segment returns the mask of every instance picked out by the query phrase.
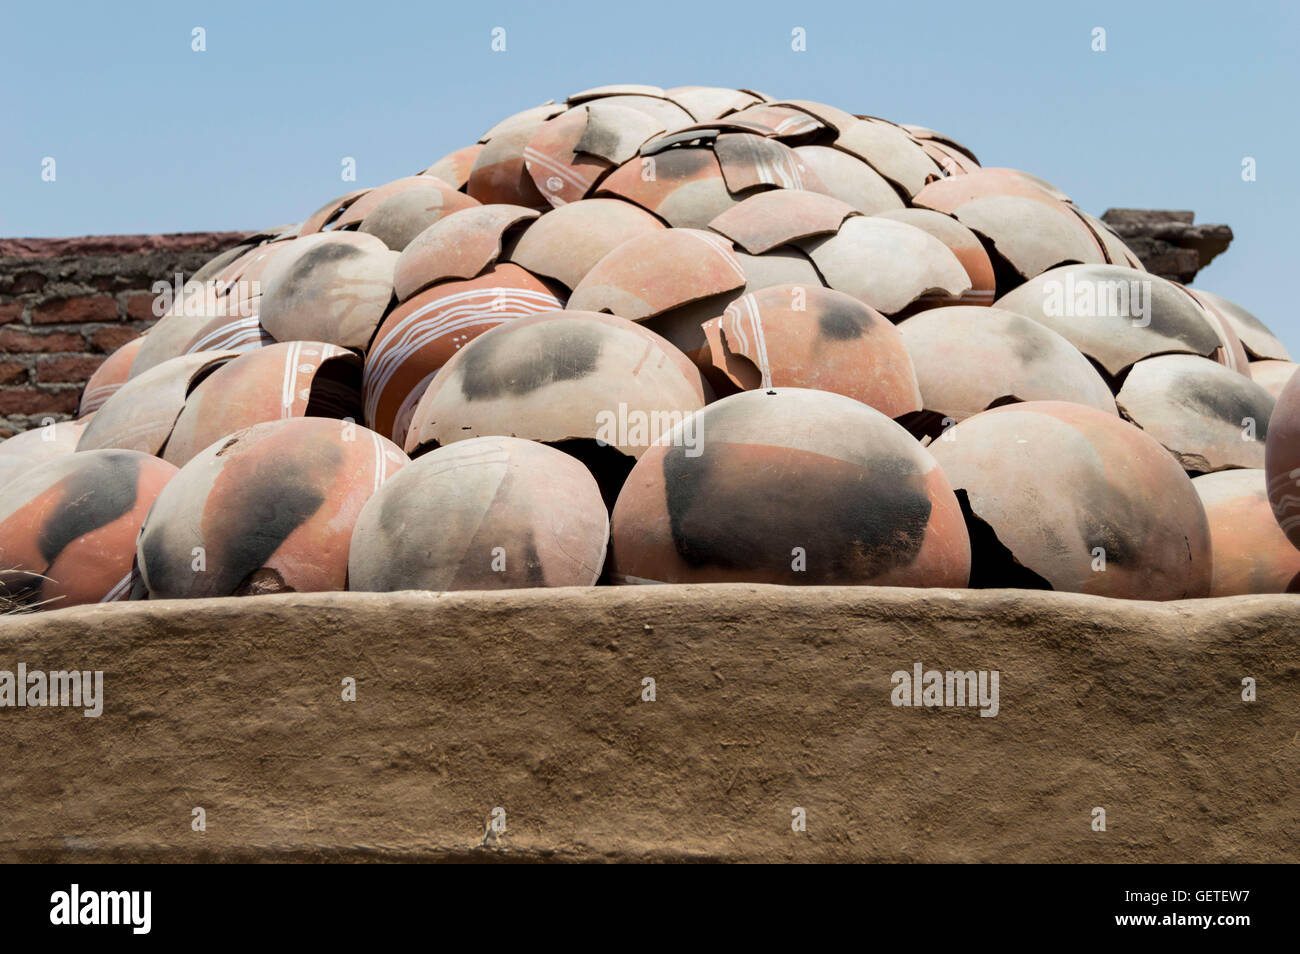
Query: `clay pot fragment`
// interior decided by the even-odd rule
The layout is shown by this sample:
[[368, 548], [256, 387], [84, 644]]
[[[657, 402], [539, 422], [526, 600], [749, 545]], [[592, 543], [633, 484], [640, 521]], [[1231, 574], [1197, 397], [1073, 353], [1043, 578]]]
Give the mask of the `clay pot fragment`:
[[667, 341], [630, 321], [609, 315], [565, 310], [518, 318], [478, 336], [457, 352], [437, 374], [419, 401], [405, 442], [408, 453], [482, 436], [514, 436], [551, 444], [575, 441], [599, 442], [630, 459], [638, 457], [673, 424], [705, 405], [705, 388], [697, 368]]
[[392, 198], [408, 191], [417, 190], [427, 193], [431, 190], [447, 194], [456, 194], [449, 183], [430, 175], [420, 174], [412, 176], [407, 176], [364, 191], [346, 205], [332, 225], [337, 229], [345, 229], [360, 226], [382, 205]]
[[397, 259], [394, 271], [394, 286], [398, 301], [404, 302], [420, 291], [446, 279], [473, 279], [500, 259], [509, 235], [518, 233], [529, 223], [538, 218], [538, 211], [515, 205], [484, 205], [450, 215], [424, 230], [410, 242]]
[[829, 286], [849, 294], [888, 316], [899, 314], [911, 306], [924, 307], [952, 304], [954, 299], [971, 289], [971, 282], [960, 261], [939, 239], [915, 226], [875, 216], [855, 216], [845, 219], [836, 235], [814, 237], [796, 243], [808, 254]]
[[1148, 273], [1113, 265], [1071, 265], [1050, 270], [995, 301], [995, 307], [1019, 313], [1041, 323], [1063, 336], [1112, 376], [1117, 376], [1142, 358], [1175, 352], [1210, 357], [1222, 343], [1201, 305], [1180, 286]]
[[951, 425], [999, 404], [1046, 400], [1069, 401], [1087, 405], [1116, 416], [1116, 402], [1103, 378], [1083, 355], [1064, 338], [1044, 326], [1015, 313], [996, 308], [957, 306], [923, 311], [897, 326], [916, 372], [923, 407], [928, 414]]
[[178, 471], [174, 466], [147, 454], [129, 450], [109, 449], [65, 454], [46, 461], [0, 486], [0, 597], [33, 608], [52, 608], [126, 599], [132, 590], [136, 535], [157, 496]]
[[656, 217], [635, 205], [618, 199], [593, 198], [567, 204], [533, 221], [520, 236], [509, 253], [510, 261], [536, 275], [559, 281], [570, 290], [607, 254], [622, 243], [636, 237], [663, 230], [664, 226]]
[[475, 161], [483, 148], [481, 144], [475, 144], [452, 152], [423, 170], [423, 174], [441, 179], [456, 190], [463, 190], [467, 183]]
[[1291, 357], [1287, 349], [1270, 329], [1252, 313], [1234, 302], [1202, 289], [1186, 289], [1210, 310], [1222, 316], [1237, 335], [1249, 357], [1256, 360], [1265, 359], [1290, 361]]
[[982, 170], [977, 172], [938, 179], [914, 195], [913, 203], [917, 206], [949, 214], [986, 240], [1022, 279], [1031, 279], [1054, 267], [1069, 263], [1103, 265], [1109, 262], [1101, 241], [1068, 203], [1062, 200], [1052, 186], [1015, 170]]
[[543, 586], [593, 586], [601, 574], [607, 545], [608, 518], [598, 485], [581, 461], [539, 443], [507, 437], [482, 437], [439, 448], [407, 465], [364, 505], [353, 532], [349, 561], [349, 589], [365, 591], [503, 589]]
[[874, 118], [863, 118], [839, 130], [833, 143], [834, 147], [860, 158], [891, 183], [905, 196], [918, 197], [927, 184], [943, 174], [942, 168], [926, 151], [923, 146], [904, 129], [892, 123]]
[[212, 371], [239, 354], [232, 351], [200, 352], [171, 359], [125, 382], [95, 413], [88, 423], [78, 442], [78, 451], [112, 448], [130, 449], [157, 456], [161, 455], [189, 394]]
[[960, 295], [958, 303], [965, 305], [991, 305], [996, 297], [996, 274], [989, 256], [977, 235], [951, 216], [925, 209], [907, 208], [876, 213], [879, 217], [899, 222], [919, 228], [936, 238], [952, 252], [967, 273], [971, 287]]
[[759, 97], [750, 92], [718, 87], [684, 86], [669, 89], [664, 92], [665, 97], [670, 99], [692, 115], [697, 121], [706, 122], [743, 109], [762, 101]]
[[616, 247], [591, 268], [574, 290], [567, 307], [579, 311], [605, 311], [632, 320], [644, 320], [685, 304], [742, 287], [746, 281], [745, 273], [728, 240], [716, 233], [692, 229], [672, 228], [635, 237]]
[[811, 166], [796, 152], [778, 140], [748, 133], [730, 132], [718, 136], [712, 145], [727, 188], [733, 195], [739, 196], [754, 189], [764, 187], [825, 193], [827, 189]]
[[305, 416], [359, 420], [361, 416], [361, 359], [351, 351], [322, 342], [301, 341], [281, 343], [243, 355], [216, 369], [190, 393], [161, 456], [179, 468], [215, 441], [227, 435], [262, 422]]
[[615, 167], [633, 158], [642, 144], [666, 130], [662, 124], [644, 112], [620, 104], [618, 97], [578, 106], [546, 122], [536, 131], [524, 150], [525, 164], [539, 193], [555, 208], [586, 198], [596, 183]]
[[477, 201], [441, 183], [432, 182], [405, 189], [389, 196], [369, 210], [358, 226], [358, 232], [374, 235], [382, 240], [389, 249], [400, 252], [426, 228], [450, 214], [480, 205]]
[[263, 326], [277, 341], [316, 340], [350, 348], [365, 349], [393, 297], [393, 270], [399, 255], [374, 236], [353, 232], [331, 232], [296, 239], [268, 265], [263, 282], [263, 294], [259, 314]]
[[401, 444], [417, 402], [429, 382], [451, 357], [477, 336], [499, 325], [529, 315], [561, 309], [564, 305], [540, 280], [514, 264], [496, 266], [468, 281], [446, 281], [420, 292], [399, 305], [384, 321], [366, 358], [364, 384], [366, 425]]
[[1276, 519], [1293, 546], [1300, 548], [1300, 376], [1293, 375], [1283, 388], [1273, 408], [1266, 443], [1265, 466], [1269, 499]]
[[[525, 151], [533, 138], [553, 114], [535, 113], [527, 118], [519, 117], [505, 121], [493, 130], [475, 159], [465, 190], [470, 197], [485, 205], [498, 204], [518, 205], [539, 210], [549, 208], [549, 203], [538, 189], [526, 165]], [[564, 107], [557, 107], [556, 112], [562, 112]]]
[[871, 215], [904, 208], [904, 203], [897, 189], [866, 162], [850, 153], [827, 146], [807, 145], [796, 147], [795, 152], [811, 167], [823, 184], [826, 193], [845, 202], [864, 215]]
[[1274, 518], [1268, 497], [1265, 473], [1259, 469], [1241, 469], [1201, 475], [1192, 481], [1206, 511], [1213, 551], [1213, 576], [1210, 596], [1218, 597], [1260, 593], [1286, 593], [1289, 582], [1300, 572], [1300, 552], [1292, 546]]
[[1050, 400], [1007, 405], [979, 413], [948, 430], [929, 446], [965, 507], [972, 544], [971, 586], [1051, 589], [1133, 599], [1173, 600], [1207, 596], [1211, 585], [1212, 557], [1206, 516], [1191, 481], [1178, 463], [1155, 439], [1127, 421], [1085, 405]]
[[730, 239], [747, 252], [757, 255], [779, 246], [816, 235], [836, 233], [846, 217], [857, 213], [853, 206], [827, 195], [789, 189], [761, 191], [726, 211], [710, 222], [710, 228]]
[[1289, 361], [1267, 359], [1249, 362], [1248, 367], [1248, 372], [1253, 380], [1265, 388], [1275, 399], [1280, 396], [1282, 390], [1300, 365]]
[[20, 433], [0, 442], [0, 487], [21, 474], [48, 461], [74, 452], [85, 428], [85, 421], [61, 421], [43, 424], [38, 427]]
[[300, 237], [318, 233], [328, 227], [336, 224], [338, 219], [347, 208], [371, 190], [367, 188], [351, 191], [327, 202], [310, 215], [302, 224], [296, 235]]
[[1189, 471], [1203, 473], [1232, 468], [1258, 468], [1264, 465], [1265, 443], [1275, 400], [1260, 384], [1221, 365], [1197, 356], [1172, 354], [1150, 357], [1134, 364], [1115, 400], [1124, 415], [1165, 446]]
[[969, 547], [958, 501], [931, 455], [893, 421], [849, 397], [812, 390], [782, 388], [744, 392], [715, 402], [682, 424], [642, 455], [619, 496], [612, 518], [611, 578], [617, 583], [749, 582], [793, 584], [964, 586], [969, 572]]
[[305, 417], [261, 423], [224, 437], [192, 457], [158, 498], [139, 534], [138, 565], [150, 598], [184, 598], [345, 589], [351, 533], [363, 505], [408, 459], [393, 443], [355, 423]]
[[128, 378], [132, 364], [145, 339], [144, 336], [140, 336], [115, 349], [90, 377], [80, 398], [78, 416], [83, 417], [94, 412], [106, 402], [121, 386]]
[[[717, 317], [742, 296], [778, 285], [795, 285], [823, 287], [821, 277], [806, 254], [791, 246], [782, 246], [760, 255], [751, 255], [738, 251], [734, 253], [745, 276], [744, 286], [679, 305], [643, 321], [643, 325], [668, 340], [708, 374], [713, 366], [704, 332], [704, 324]], [[729, 393], [733, 387], [727, 386], [722, 393]]]
[[618, 198], [632, 203], [654, 214], [670, 226], [681, 228], [703, 229], [722, 212], [741, 201], [728, 190], [717, 157], [712, 149], [701, 145], [667, 149], [654, 154], [635, 157], [608, 174], [594, 190], [594, 195]]
[[898, 330], [886, 318], [851, 296], [819, 286], [783, 285], [746, 294], [730, 304], [724, 314], [702, 325], [708, 344], [707, 356], [716, 392], [723, 394], [731, 391], [793, 387], [820, 390], [848, 396], [892, 418], [920, 410], [921, 401], [912, 364]]

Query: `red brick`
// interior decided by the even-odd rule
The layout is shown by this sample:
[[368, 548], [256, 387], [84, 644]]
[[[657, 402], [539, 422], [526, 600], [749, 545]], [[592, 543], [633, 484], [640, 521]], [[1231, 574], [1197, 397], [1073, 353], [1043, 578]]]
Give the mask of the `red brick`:
[[[45, 358], [40, 360], [37, 366], [36, 380], [41, 383], [85, 383], [105, 359], [103, 357], [75, 356], [67, 357]], [[3, 383], [3, 377], [0, 373], [0, 383]]]
[[151, 293], [133, 293], [127, 297], [126, 312], [129, 320], [148, 321], [156, 320], [156, 316], [153, 311], [153, 307], [156, 296]]
[[32, 324], [44, 324], [116, 321], [118, 316], [116, 300], [110, 295], [94, 295], [72, 298], [39, 305], [32, 309]]
[[35, 272], [25, 272], [18, 275], [10, 286], [8, 293], [18, 295], [41, 291], [47, 283], [47, 277]]
[[24, 306], [22, 302], [14, 302], [12, 303], [0, 304], [0, 324], [16, 321], [20, 320]]
[[108, 327], [96, 330], [91, 336], [91, 350], [105, 354], [109, 354], [128, 342], [139, 336], [140, 331], [127, 327]]
[[78, 403], [78, 393], [76, 389], [66, 389], [53, 392], [21, 387], [0, 388], [0, 415], [20, 414], [31, 415], [46, 413], [71, 413], [76, 410]]
[[4, 361], [0, 363], [0, 385], [6, 385], [21, 382], [25, 383], [27, 378], [27, 368], [21, 363], [14, 361]]
[[79, 352], [85, 350], [85, 341], [81, 335], [67, 332], [43, 334], [37, 334], [14, 329], [0, 329], [0, 351], [11, 353], [47, 353], [72, 351]]

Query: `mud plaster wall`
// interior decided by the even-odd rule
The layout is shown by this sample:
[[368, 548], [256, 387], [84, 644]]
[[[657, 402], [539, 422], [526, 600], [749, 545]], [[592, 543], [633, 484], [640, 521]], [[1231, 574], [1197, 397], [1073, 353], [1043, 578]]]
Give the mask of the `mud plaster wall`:
[[[64, 709], [0, 709], [0, 860], [233, 859], [913, 861], [1296, 861], [1299, 675], [1294, 596], [1264, 596], [1159, 604], [1040, 592], [707, 585], [434, 594], [308, 594], [76, 608], [0, 621], [0, 668], [103, 669], [106, 704], [98, 720]], [[919, 662], [934, 669], [998, 669], [1001, 712], [892, 707], [890, 674]], [[506, 833], [491, 834], [486, 821], [497, 806], [506, 810]], [[794, 807], [807, 810], [807, 832], [790, 829]], [[341, 680], [356, 678], [356, 702], [341, 700]], [[1242, 701], [1244, 677], [1257, 680], [1257, 702]], [[191, 830], [193, 808], [206, 809], [207, 831]], [[645, 677], [656, 679], [656, 702], [641, 701]], [[1106, 809], [1107, 831], [1092, 830], [1095, 807]]]

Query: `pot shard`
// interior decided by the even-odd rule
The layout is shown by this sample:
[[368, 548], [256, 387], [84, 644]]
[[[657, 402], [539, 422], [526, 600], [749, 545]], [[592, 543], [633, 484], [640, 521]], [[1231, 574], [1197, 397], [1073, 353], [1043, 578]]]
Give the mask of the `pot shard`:
[[1255, 315], [1236, 303], [1219, 295], [1200, 289], [1186, 289], [1209, 309], [1222, 316], [1240, 340], [1249, 357], [1256, 360], [1265, 359], [1290, 361], [1291, 357], [1287, 349], [1271, 330]]
[[479, 205], [475, 200], [440, 183], [430, 182], [389, 195], [365, 215], [358, 227], [358, 232], [375, 235], [391, 250], [400, 252], [423, 230], [449, 214]]
[[[143, 335], [136, 347], [126, 378], [134, 378], [170, 359], [200, 350], [224, 350], [215, 341], [223, 337], [240, 337], [231, 333], [237, 328], [253, 328], [259, 336], [269, 337], [260, 327], [258, 316], [261, 300], [260, 296], [241, 301], [233, 294], [218, 294], [213, 287], [204, 286], [199, 290], [174, 303]], [[211, 347], [199, 347], [200, 342], [207, 342]]]
[[864, 215], [872, 215], [904, 208], [904, 203], [895, 187], [868, 164], [854, 155], [829, 146], [809, 145], [796, 147], [795, 151], [810, 167], [822, 182], [828, 194], [845, 202]]
[[966, 508], [972, 543], [971, 586], [1051, 589], [1131, 599], [1172, 600], [1207, 596], [1211, 585], [1212, 558], [1205, 512], [1186, 472], [1156, 440], [1122, 419], [1084, 405], [1040, 400], [984, 411], [949, 429], [929, 446]]
[[141, 336], [131, 340], [114, 350], [92, 375], [83, 390], [79, 403], [78, 416], [83, 417], [96, 411], [124, 384], [129, 375], [132, 363], [145, 338]]
[[919, 228], [936, 238], [952, 252], [967, 273], [971, 287], [959, 296], [958, 303], [965, 305], [991, 305], [996, 297], [996, 277], [993, 264], [978, 236], [951, 216], [925, 209], [909, 208], [878, 213], [879, 217], [899, 222]]
[[333, 224], [336, 229], [345, 229], [359, 227], [371, 213], [390, 198], [409, 190], [417, 190], [432, 187], [443, 189], [450, 193], [454, 191], [450, 184], [430, 175], [418, 174], [397, 179], [377, 187], [365, 190], [346, 206]]
[[372, 190], [368, 188], [355, 190], [330, 200], [321, 206], [304, 220], [296, 234], [296, 238], [318, 233], [327, 228], [336, 225], [339, 218], [346, 210], [351, 205]]
[[720, 87], [682, 86], [666, 90], [664, 95], [688, 112], [698, 121], [706, 122], [730, 113], [738, 111], [762, 101], [762, 97], [751, 92]]
[[455, 189], [461, 190], [466, 186], [475, 161], [482, 149], [482, 145], [474, 144], [451, 153], [434, 163], [423, 171], [424, 175], [432, 176], [442, 180]]
[[1115, 400], [1123, 414], [1160, 442], [1180, 461], [1187, 471], [1209, 472], [1233, 468], [1258, 468], [1264, 465], [1265, 443], [1275, 401], [1263, 387], [1217, 363], [1195, 356], [1174, 354], [1149, 358], [1134, 364]]
[[670, 226], [681, 228], [703, 229], [721, 213], [742, 201], [729, 193], [719, 162], [712, 149], [698, 146], [670, 148], [652, 155], [635, 157], [608, 174], [594, 189], [594, 195], [618, 198], [632, 203], [654, 214]]
[[601, 574], [607, 545], [608, 517], [598, 485], [581, 461], [546, 445], [510, 437], [482, 437], [436, 449], [409, 464], [365, 503], [353, 533], [349, 562], [349, 589], [366, 591], [500, 589], [546, 586], [592, 586]]
[[79, 421], [63, 421], [43, 425], [16, 435], [0, 442], [0, 487], [17, 476], [48, 461], [75, 452], [86, 423]]
[[190, 393], [161, 456], [179, 468], [219, 438], [259, 423], [303, 416], [358, 420], [361, 415], [361, 359], [352, 352], [323, 342], [298, 341], [277, 344], [241, 356], [217, 369]]
[[893, 419], [921, 409], [920, 394], [907, 350], [897, 328], [883, 316], [851, 296], [827, 288], [800, 284], [772, 286], [742, 296], [730, 304], [722, 316], [704, 322], [703, 329], [708, 344], [706, 361], [715, 390], [721, 394], [742, 390], [794, 387], [831, 392], [853, 398]]
[[227, 350], [244, 353], [254, 351], [275, 343], [275, 339], [261, 326], [259, 317], [255, 313], [249, 317], [225, 318], [214, 319], [200, 327], [185, 346], [181, 354], [190, 354], [202, 351]]
[[973, 287], [965, 269], [950, 249], [934, 236], [915, 226], [875, 216], [854, 216], [846, 219], [836, 234], [803, 240], [797, 243], [810, 257], [830, 287], [849, 294], [889, 317], [901, 313], [911, 306], [932, 307], [950, 304]]
[[0, 596], [28, 607], [53, 608], [126, 599], [132, 590], [136, 535], [163, 487], [178, 473], [174, 466], [138, 451], [111, 449], [68, 454], [46, 461], [0, 488]]
[[260, 316], [263, 327], [278, 341], [313, 340], [364, 350], [393, 298], [393, 274], [398, 255], [375, 236], [352, 232], [328, 232], [293, 240], [294, 249], [281, 252], [268, 265], [264, 277]]
[[[806, 255], [794, 247], [779, 247], [761, 255], [751, 255], [738, 251], [734, 253], [746, 278], [742, 287], [694, 301], [667, 311], [641, 322], [644, 326], [667, 339], [707, 374], [714, 373], [703, 325], [721, 314], [729, 306], [744, 295], [777, 285], [798, 285], [824, 287], [818, 272]], [[722, 393], [731, 393], [737, 386], [729, 384], [723, 386]]]
[[1242, 469], [1202, 475], [1192, 481], [1206, 511], [1213, 552], [1213, 575], [1210, 596], [1217, 597], [1249, 594], [1286, 592], [1289, 583], [1300, 571], [1300, 552], [1292, 546], [1274, 518], [1268, 497], [1265, 473], [1259, 469]]
[[1262, 386], [1276, 399], [1280, 396], [1281, 392], [1300, 365], [1289, 361], [1266, 359], [1249, 362], [1248, 369], [1251, 379]]
[[525, 151], [533, 137], [550, 117], [543, 114], [537, 114], [529, 118], [514, 118], [496, 126], [475, 158], [465, 189], [468, 196], [483, 204], [511, 204], [539, 210], [548, 208], [549, 204], [537, 188], [526, 166]]
[[343, 590], [346, 583], [348, 551], [354, 525], [364, 503], [408, 460], [390, 441], [354, 423], [320, 418], [293, 418], [257, 424], [218, 440], [190, 460], [156, 502], [143, 527], [138, 542], [139, 569], [150, 598], [184, 598], [258, 594], [271, 592]]
[[1300, 549], [1300, 376], [1292, 376], [1281, 392], [1274, 407], [1266, 443], [1265, 466], [1268, 494], [1276, 520], [1293, 545]]
[[812, 585], [966, 586], [970, 566], [969, 544], [957, 499], [933, 457], [893, 421], [849, 397], [790, 387], [734, 394], [706, 407], [648, 450], [633, 469], [612, 512], [611, 579], [617, 583], [751, 582]]
[[403, 302], [424, 289], [448, 279], [471, 279], [481, 274], [500, 259], [509, 234], [521, 226], [538, 218], [537, 211], [513, 205], [487, 205], [453, 214], [422, 231], [398, 257], [394, 272], [394, 286], [398, 301]]
[[633, 158], [642, 144], [666, 130], [661, 123], [645, 113], [619, 104], [619, 97], [578, 106], [544, 123], [532, 137], [523, 153], [526, 167], [537, 189], [554, 208], [585, 198], [597, 182], [616, 166]]
[[523, 269], [510, 264], [497, 266], [471, 280], [442, 282], [404, 301], [385, 319], [366, 358], [364, 384], [364, 419], [368, 426], [402, 444], [417, 402], [436, 373], [464, 346], [483, 333], [502, 324], [529, 315], [563, 309], [563, 304], [543, 283]]
[[1098, 371], [1070, 342], [1044, 326], [1015, 313], [996, 308], [973, 306], [956, 306], [923, 311], [897, 326], [915, 369], [924, 410], [944, 427], [961, 421], [991, 407], [1008, 403], [1046, 400], [1067, 401], [1088, 405], [1111, 415], [1118, 415], [1114, 397]]
[[928, 183], [942, 175], [942, 167], [925, 149], [921, 143], [901, 127], [887, 121], [875, 118], [863, 118], [847, 124], [840, 129], [834, 142], [834, 147], [851, 153], [869, 164], [881, 175], [896, 186], [905, 195], [919, 200], [919, 195]]
[[548, 119], [565, 111], [565, 106], [557, 104], [551, 99], [539, 106], [528, 108], [505, 118], [494, 125], [478, 140], [479, 144], [485, 144], [503, 133], [508, 131], [517, 126], [530, 126], [534, 128], [540, 125]]
[[1210, 357], [1222, 345], [1203, 308], [1181, 286], [1145, 272], [1114, 265], [1071, 265], [1052, 269], [996, 300], [995, 307], [1023, 314], [1062, 335], [1113, 377], [1144, 358], [1173, 352]]
[[539, 276], [559, 281], [571, 291], [601, 259], [619, 245], [635, 237], [664, 230], [665, 226], [654, 216], [635, 205], [620, 200], [596, 198], [573, 202], [544, 215], [527, 227], [509, 254], [510, 261]]
[[605, 311], [635, 321], [651, 318], [688, 303], [741, 288], [746, 284], [746, 274], [729, 241], [716, 233], [692, 229], [673, 228], [638, 236], [620, 245], [600, 260], [574, 289], [566, 307], [578, 311]]
[[1026, 174], [1013, 170], [982, 169], [971, 173], [941, 178], [925, 186], [913, 199], [916, 206], [950, 214], [987, 241], [1021, 278], [1029, 279], [1064, 263], [1106, 264], [1109, 259], [1102, 241], [1088, 224], [1052, 187]]
[[112, 448], [128, 449], [159, 456], [167, 442], [189, 394], [206, 375], [239, 354], [233, 351], [197, 352], [170, 359], [129, 380], [118, 389], [90, 419], [78, 443], [78, 451]]
[[515, 436], [546, 443], [599, 442], [629, 459], [639, 457], [657, 438], [705, 404], [704, 383], [697, 368], [666, 340], [628, 320], [608, 315], [568, 311], [557, 311], [517, 319], [480, 335], [456, 353], [431, 382], [417, 405], [405, 442], [408, 454], [428, 445], [442, 446], [480, 436]]
[[778, 189], [757, 193], [723, 213], [710, 223], [710, 228], [728, 238], [747, 252], [756, 255], [803, 238], [837, 232], [844, 219], [856, 213], [852, 206], [828, 195], [791, 189]]
[[1211, 356], [1214, 361], [1246, 377], [1251, 377], [1249, 366], [1249, 358], [1241, 341], [1230, 324], [1222, 314], [1209, 306], [1199, 298], [1196, 299], [1203, 305], [1205, 317], [1219, 339], [1220, 345]]

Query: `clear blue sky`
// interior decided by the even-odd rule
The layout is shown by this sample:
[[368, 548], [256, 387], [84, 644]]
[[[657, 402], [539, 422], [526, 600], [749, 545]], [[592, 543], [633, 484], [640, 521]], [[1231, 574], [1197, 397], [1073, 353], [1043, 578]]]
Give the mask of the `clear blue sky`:
[[[1230, 251], [1201, 275], [1198, 284], [1239, 301], [1266, 320], [1300, 358], [1300, 317], [1295, 306], [1297, 186], [1300, 4], [1276, 2], [907, 3], [630, 0], [502, 3], [276, 2], [2, 2], [0, 76], [5, 115], [0, 130], [0, 237], [257, 228], [297, 220], [349, 186], [339, 176], [342, 156], [356, 157], [359, 184], [377, 184], [414, 171], [470, 142], [510, 112], [595, 85], [619, 82], [745, 86], [940, 129], [972, 147], [984, 164], [1021, 167], [1056, 183], [1093, 214], [1112, 206], [1193, 209], [1199, 222], [1228, 222], [1237, 236]], [[1091, 51], [1091, 30], [1107, 29], [1107, 52]], [[191, 29], [206, 29], [207, 52], [191, 51]], [[506, 28], [507, 52], [492, 53], [490, 33]], [[806, 29], [807, 52], [791, 51], [792, 28]], [[57, 181], [41, 181], [41, 160], [56, 158]], [[1257, 181], [1242, 182], [1241, 161], [1256, 158]]]

